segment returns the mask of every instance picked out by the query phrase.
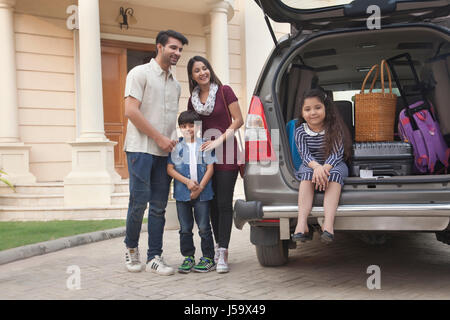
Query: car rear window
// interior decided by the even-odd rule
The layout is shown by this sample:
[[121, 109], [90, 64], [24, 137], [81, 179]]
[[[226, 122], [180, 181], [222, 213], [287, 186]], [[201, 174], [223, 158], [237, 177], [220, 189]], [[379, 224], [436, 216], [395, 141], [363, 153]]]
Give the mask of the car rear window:
[[[301, 10], [308, 10], [328, 8], [350, 4], [354, 0], [277, 0], [286, 6], [292, 9]], [[423, 0], [395, 0], [396, 3], [403, 2], [423, 2]], [[393, 0], [389, 1], [392, 2]]]
[[339, 5], [343, 5], [351, 3], [354, 0], [316, 0], [310, 1], [312, 0], [281, 0], [282, 3], [287, 6], [293, 9], [302, 9], [306, 10], [311, 9], [316, 9], [330, 7]]
[[[343, 91], [333, 91], [333, 100], [336, 101], [341, 101], [343, 100], [348, 101], [354, 103], [354, 98], [355, 94], [359, 94], [361, 90], [347, 90]], [[400, 96], [400, 92], [399, 92], [398, 88], [392, 88], [392, 92], [398, 96]], [[380, 89], [373, 89], [372, 93], [373, 92], [382, 92], [382, 90]], [[365, 90], [366, 93], [369, 90]]]

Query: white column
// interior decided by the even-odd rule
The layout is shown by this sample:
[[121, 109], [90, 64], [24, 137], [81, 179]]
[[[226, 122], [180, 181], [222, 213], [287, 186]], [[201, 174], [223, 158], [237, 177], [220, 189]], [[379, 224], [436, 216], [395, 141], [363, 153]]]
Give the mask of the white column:
[[17, 90], [16, 63], [15, 53], [14, 12], [15, 0], [0, 0], [0, 95], [0, 168], [8, 174], [6, 178], [13, 184], [33, 183], [37, 180], [29, 171], [29, 151], [31, 147], [27, 146], [20, 141], [19, 126], [19, 116]]
[[211, 28], [208, 24], [207, 26], [204, 26], [203, 28], [205, 36], [206, 44], [206, 57], [211, 63]]
[[211, 22], [210, 59], [213, 68], [223, 84], [229, 84], [229, 57], [228, 34], [228, 15], [231, 4], [227, 1], [218, 1], [211, 4], [210, 16]]
[[104, 132], [103, 101], [102, 92], [101, 48], [100, 39], [99, 0], [79, 0], [79, 6], [78, 10], [79, 18], [80, 73], [80, 106], [81, 110], [80, 115], [80, 134], [79, 141], [107, 141]]
[[64, 180], [64, 201], [66, 206], [101, 206], [110, 205], [115, 182], [120, 181], [120, 177], [114, 170], [114, 146], [116, 142], [109, 141], [104, 134], [101, 60], [99, 0], [78, 0], [79, 38], [79, 64], [80, 94], [79, 109], [79, 120], [80, 136], [73, 142], [68, 143], [72, 146], [72, 170]]
[[18, 107], [17, 98], [16, 69], [15, 48], [13, 7], [15, 4], [15, 0], [0, 0], [0, 58], [0, 102], [1, 113], [0, 120], [0, 143], [7, 142], [19, 142]]

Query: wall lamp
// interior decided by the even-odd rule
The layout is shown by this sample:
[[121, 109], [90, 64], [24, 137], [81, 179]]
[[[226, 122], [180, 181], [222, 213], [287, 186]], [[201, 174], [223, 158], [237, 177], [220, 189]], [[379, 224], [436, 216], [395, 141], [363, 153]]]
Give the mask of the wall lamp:
[[127, 30], [129, 26], [129, 24], [136, 24], [137, 22], [136, 18], [134, 16], [134, 11], [132, 8], [128, 8], [124, 9], [123, 7], [120, 7], [120, 11], [118, 16], [116, 20], [119, 24], [121, 29], [125, 26]]

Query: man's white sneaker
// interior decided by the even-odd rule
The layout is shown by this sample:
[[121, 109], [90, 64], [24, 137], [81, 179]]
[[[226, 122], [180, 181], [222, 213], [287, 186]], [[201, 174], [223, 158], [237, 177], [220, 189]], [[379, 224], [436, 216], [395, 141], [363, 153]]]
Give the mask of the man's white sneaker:
[[175, 272], [173, 268], [166, 264], [162, 257], [158, 256], [155, 256], [152, 260], [148, 262], [146, 267], [146, 271], [150, 271], [161, 275], [173, 275]]
[[139, 252], [138, 247], [134, 248], [127, 248], [125, 255], [126, 262], [125, 265], [128, 271], [131, 272], [141, 272], [143, 268], [142, 269], [142, 264], [140, 260], [140, 256]]
[[218, 248], [219, 255], [218, 260], [217, 266], [216, 267], [216, 271], [219, 273], [225, 273], [229, 272], [228, 259], [228, 249], [224, 248]]

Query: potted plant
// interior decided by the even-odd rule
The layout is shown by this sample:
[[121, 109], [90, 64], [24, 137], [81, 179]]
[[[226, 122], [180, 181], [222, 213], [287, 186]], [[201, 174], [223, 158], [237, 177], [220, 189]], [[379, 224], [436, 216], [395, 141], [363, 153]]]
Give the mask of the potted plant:
[[1, 176], [3, 175], [7, 175], [4, 171], [0, 170], [0, 181], [4, 183], [8, 186], [15, 191], [15, 190], [14, 186], [5, 178]]

